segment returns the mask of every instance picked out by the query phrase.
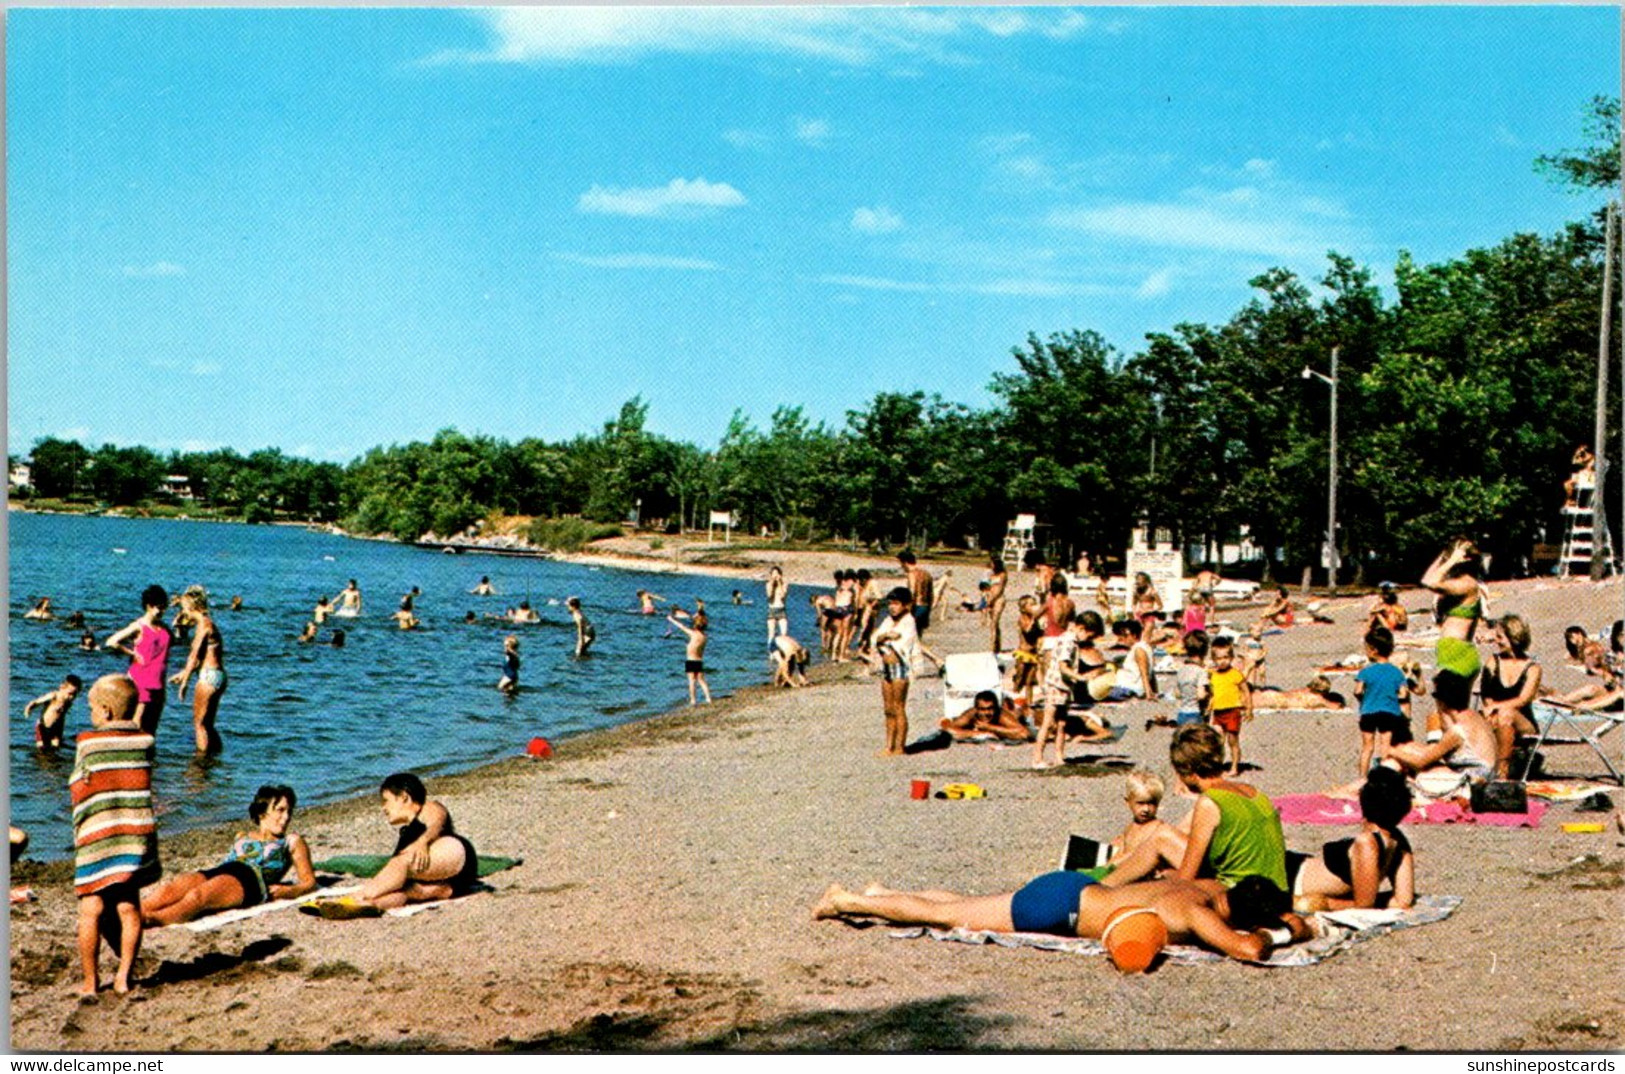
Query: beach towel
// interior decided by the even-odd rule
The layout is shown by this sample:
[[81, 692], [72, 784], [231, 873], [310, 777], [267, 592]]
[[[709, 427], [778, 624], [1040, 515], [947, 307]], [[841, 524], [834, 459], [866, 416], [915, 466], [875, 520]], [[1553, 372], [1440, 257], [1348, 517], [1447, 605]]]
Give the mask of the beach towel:
[[[1418, 897], [1416, 905], [1407, 910], [1345, 911], [1315, 915], [1322, 934], [1301, 943], [1273, 949], [1268, 958], [1255, 964], [1275, 968], [1315, 965], [1358, 943], [1374, 939], [1400, 929], [1422, 926], [1447, 919], [1463, 901], [1459, 896], [1438, 895]], [[891, 932], [893, 939], [925, 938], [976, 945], [1035, 948], [1084, 955], [1104, 955], [1107, 949], [1100, 940], [1032, 933], [1009, 933], [921, 927]], [[1165, 948], [1162, 955], [1168, 963], [1185, 965], [1226, 961], [1226, 956], [1199, 946], [1173, 944]]]
[[195, 932], [211, 931], [233, 923], [265, 914], [288, 909], [321, 898], [339, 897], [361, 891], [360, 884], [321, 888], [297, 898], [272, 900], [250, 907], [226, 910], [183, 923], [183, 927]]
[[1600, 791], [1618, 790], [1611, 785], [1579, 781], [1542, 780], [1525, 783], [1526, 793], [1530, 796], [1557, 802], [1575, 802], [1583, 800]]
[[[1357, 825], [1362, 821], [1358, 801], [1330, 797], [1322, 794], [1290, 794], [1271, 797], [1283, 824], [1328, 825]], [[1408, 814], [1403, 823], [1412, 824], [1444, 824], [1457, 823], [1507, 827], [1537, 827], [1548, 806], [1540, 802], [1531, 802], [1526, 814], [1473, 813], [1452, 799], [1420, 804]]]
[[[328, 858], [313, 864], [316, 870], [350, 875], [362, 878], [374, 877], [390, 859], [390, 855], [341, 855]], [[522, 864], [523, 859], [477, 855], [478, 876], [482, 878]]]
[[78, 735], [75, 761], [69, 780], [75, 852], [75, 889], [78, 896], [92, 895], [115, 884], [131, 883], [138, 887], [155, 882], [160, 876], [157, 836], [151, 792], [151, 772], [155, 739], [140, 730], [88, 730]]

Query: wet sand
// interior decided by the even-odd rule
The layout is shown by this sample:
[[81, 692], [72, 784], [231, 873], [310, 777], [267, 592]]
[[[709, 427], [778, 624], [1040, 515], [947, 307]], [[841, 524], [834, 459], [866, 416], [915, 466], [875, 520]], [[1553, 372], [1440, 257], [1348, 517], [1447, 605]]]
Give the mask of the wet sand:
[[[19, 870], [41, 898], [12, 912], [12, 1047], [23, 1050], [964, 1049], [1506, 1049], [1615, 1050], [1625, 1044], [1621, 907], [1625, 868], [1617, 836], [1562, 833], [1574, 807], [1554, 806], [1539, 830], [1430, 826], [1412, 828], [1421, 890], [1466, 897], [1454, 919], [1357, 947], [1316, 968], [1267, 970], [1235, 964], [1163, 967], [1143, 978], [1121, 979], [1103, 959], [892, 939], [889, 930], [810, 920], [810, 906], [830, 882], [1006, 891], [1053, 867], [1069, 831], [1108, 837], [1125, 824], [1121, 777], [1098, 764], [1034, 773], [1029, 749], [968, 745], [899, 759], [874, 756], [882, 741], [879, 688], [853, 665], [816, 667], [811, 689], [745, 691], [718, 704], [564, 742], [551, 762], [515, 761], [428, 783], [483, 852], [524, 857], [524, 865], [491, 878], [494, 890], [409, 918], [333, 923], [282, 910], [204, 934], [176, 928], [147, 933], [137, 997], [74, 1003], [73, 901], [64, 866]], [[1243, 733], [1253, 782], [1273, 794], [1322, 790], [1353, 777], [1359, 742], [1352, 713], [1262, 713]], [[1622, 587], [1528, 582], [1497, 586], [1499, 611], [1521, 611], [1536, 625], [1536, 654], [1560, 688], [1582, 681], [1561, 659], [1561, 627], [1574, 620], [1594, 627], [1619, 613]], [[1269, 640], [1271, 682], [1299, 686], [1312, 666], [1357, 649], [1365, 601], [1335, 602], [1336, 626], [1300, 626]], [[295, 820], [317, 855], [388, 851], [394, 836], [370, 799], [301, 813]], [[1111, 754], [1167, 772], [1167, 732], [1141, 730], [1152, 704], [1134, 703], [1111, 712], [1129, 731]], [[166, 868], [196, 868], [216, 861], [230, 833], [215, 830], [165, 839]], [[974, 617], [953, 612], [926, 637], [940, 651], [971, 651], [982, 638]], [[911, 735], [923, 735], [942, 714], [940, 679], [923, 679], [910, 694]], [[909, 800], [913, 778], [982, 783], [986, 800]], [[1312, 851], [1341, 829], [1288, 826], [1288, 846]], [[1599, 767], [1584, 749], [1548, 750], [1552, 765], [1594, 771]], [[1189, 805], [1171, 794], [1163, 816], [1176, 820]]]

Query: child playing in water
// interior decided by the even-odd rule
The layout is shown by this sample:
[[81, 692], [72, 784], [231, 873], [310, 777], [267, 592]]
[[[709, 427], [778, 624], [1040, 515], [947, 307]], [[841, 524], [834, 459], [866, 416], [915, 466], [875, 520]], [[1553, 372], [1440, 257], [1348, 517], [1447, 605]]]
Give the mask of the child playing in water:
[[75, 674], [66, 675], [58, 688], [27, 703], [23, 712], [25, 719], [34, 708], [43, 706], [44, 710], [35, 725], [35, 740], [37, 748], [46, 751], [53, 751], [61, 747], [67, 714], [82, 688], [82, 680]]
[[108, 675], [96, 681], [87, 695], [92, 729], [78, 735], [75, 761], [69, 781], [75, 849], [75, 888], [79, 901], [77, 943], [83, 975], [82, 995], [93, 995], [99, 991], [98, 953], [103, 938], [120, 953], [113, 984], [115, 992], [126, 993], [143, 933], [138, 896], [142, 887], [159, 879], [157, 836], [150, 787], [154, 740], [133, 718], [138, 706], [136, 684], [124, 675]]
[[575, 624], [577, 636], [575, 654], [578, 658], [586, 656], [596, 637], [595, 628], [583, 613], [580, 599], [573, 596], [566, 599], [566, 607]]
[[696, 690], [702, 692], [708, 705], [711, 701], [711, 695], [706, 681], [703, 659], [707, 641], [708, 617], [702, 612], [698, 612], [691, 617], [689, 625], [679, 621], [676, 614], [682, 609], [675, 609], [667, 618], [669, 623], [686, 636], [685, 669], [688, 684], [689, 702], [691, 706], [696, 705]]
[[514, 635], [508, 635], [504, 640], [504, 651], [503, 670], [497, 686], [498, 690], [510, 694], [517, 693], [520, 664], [519, 651], [519, 639]]

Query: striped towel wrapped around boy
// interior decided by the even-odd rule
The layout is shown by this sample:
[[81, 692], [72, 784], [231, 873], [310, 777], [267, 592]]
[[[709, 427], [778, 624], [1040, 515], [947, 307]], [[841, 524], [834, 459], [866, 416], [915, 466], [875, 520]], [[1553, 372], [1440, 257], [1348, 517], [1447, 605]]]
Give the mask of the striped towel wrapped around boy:
[[157, 835], [151, 792], [151, 773], [155, 743], [153, 735], [132, 728], [128, 730], [110, 729], [84, 731], [78, 735], [75, 762], [69, 781], [74, 833], [76, 895], [88, 896], [116, 884], [132, 883], [137, 887], [155, 882], [160, 876]]

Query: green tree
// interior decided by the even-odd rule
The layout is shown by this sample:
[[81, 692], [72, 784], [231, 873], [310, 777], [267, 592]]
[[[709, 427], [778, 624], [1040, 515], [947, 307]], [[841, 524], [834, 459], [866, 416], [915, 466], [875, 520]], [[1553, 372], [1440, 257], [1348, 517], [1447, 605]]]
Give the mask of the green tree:
[[1586, 146], [1559, 153], [1540, 155], [1535, 161], [1535, 170], [1558, 182], [1577, 189], [1617, 189], [1620, 183], [1621, 141], [1620, 98], [1598, 95], [1588, 103], [1582, 129], [1590, 143]]
[[89, 491], [85, 473], [91, 454], [77, 441], [47, 437], [36, 441], [31, 453], [31, 482], [41, 497], [70, 498], [83, 489]]

